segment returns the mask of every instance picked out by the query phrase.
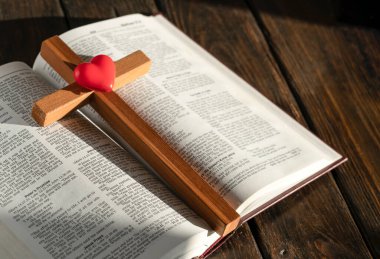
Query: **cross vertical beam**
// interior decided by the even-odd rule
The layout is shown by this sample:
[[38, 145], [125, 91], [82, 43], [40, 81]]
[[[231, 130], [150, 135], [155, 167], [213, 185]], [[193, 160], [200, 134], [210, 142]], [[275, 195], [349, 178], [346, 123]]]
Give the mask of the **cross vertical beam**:
[[[240, 217], [232, 207], [209, 185], [199, 175], [183, 158], [179, 155], [126, 103], [114, 92], [101, 92], [82, 89], [73, 82], [73, 69], [82, 60], [58, 37], [54, 37], [42, 43], [41, 55], [70, 85], [38, 101], [33, 108], [33, 115], [41, 125], [46, 125], [62, 117], [67, 113], [88, 101], [92, 106], [127, 143], [142, 157], [177, 194], [180, 198], [212, 227], [215, 231], [224, 236], [235, 230], [240, 221]], [[150, 63], [146, 61], [146, 57], [141, 51], [136, 54], [138, 58], [133, 58], [126, 62], [125, 60], [133, 54], [116, 62], [116, 76], [114, 88], [118, 88], [142, 75], [149, 69]], [[61, 101], [55, 99], [61, 99], [61, 95], [67, 96]], [[44, 123], [44, 117], [48, 119], [48, 123]], [[65, 107], [67, 101], [70, 104]], [[50, 116], [46, 116], [50, 112]]]

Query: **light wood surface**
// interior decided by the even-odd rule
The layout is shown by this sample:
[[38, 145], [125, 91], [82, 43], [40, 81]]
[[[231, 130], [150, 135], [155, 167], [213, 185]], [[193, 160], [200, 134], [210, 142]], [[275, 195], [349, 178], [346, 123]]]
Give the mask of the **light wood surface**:
[[[199, 215], [217, 232], [223, 237], [237, 228], [241, 218], [236, 212], [212, 187], [208, 185], [190, 165], [183, 159], [135, 112], [114, 92], [106, 93], [105, 92], [82, 90], [75, 83], [70, 85], [68, 89], [60, 90], [38, 101], [33, 110], [33, 116], [39, 119], [44, 118], [44, 121], [52, 122], [83, 103], [91, 95], [90, 104], [108, 123], [144, 160], [148, 162], [173, 190]], [[68, 82], [73, 82], [73, 71], [80, 58], [61, 40], [56, 35], [42, 43], [41, 53], [48, 63]], [[131, 80], [136, 78], [147, 72], [151, 62], [140, 50], [127, 57], [116, 63], [117, 80], [115, 80], [115, 90]], [[70, 101], [69, 97], [74, 97], [74, 101]], [[69, 92], [72, 88], [75, 92]], [[59, 107], [57, 103], [64, 107]]]

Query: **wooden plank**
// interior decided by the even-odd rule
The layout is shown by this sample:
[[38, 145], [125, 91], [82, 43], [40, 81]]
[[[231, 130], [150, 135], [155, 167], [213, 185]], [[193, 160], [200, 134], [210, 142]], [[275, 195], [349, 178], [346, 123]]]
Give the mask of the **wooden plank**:
[[[94, 20], [110, 18], [119, 15], [125, 15], [135, 13], [154, 14], [159, 12], [153, 0], [132, 1], [109, 1], [106, 3], [102, 1], [83, 1], [79, 2], [74, 0], [64, 0], [63, 2], [70, 25], [77, 26], [83, 25]], [[231, 238], [219, 249], [212, 254], [217, 258], [228, 258], [228, 255], [232, 253], [236, 255], [236, 258], [260, 258], [260, 253], [249, 229], [245, 223], [246, 226], [238, 230], [240, 234]], [[104, 10], [108, 10], [108, 14], [106, 16], [105, 14]], [[86, 11], [82, 10], [85, 8]]]
[[41, 42], [48, 37], [64, 32], [67, 28], [63, 14], [58, 0], [24, 0], [14, 1], [0, 0], [0, 30], [1, 34], [0, 47], [0, 64], [15, 61], [22, 61], [32, 65], [40, 49]]
[[137, 0], [131, 1], [117, 0], [99, 1], [83, 0], [79, 1], [67, 0], [62, 0], [63, 5], [67, 19], [71, 28], [77, 27], [82, 25], [101, 20], [122, 15], [123, 14], [140, 13], [149, 15], [154, 14], [159, 12], [157, 8], [154, 0]]
[[[251, 13], [243, 1], [219, 1], [215, 2], [197, 1], [179, 1], [161, 0], [162, 11], [170, 20], [196, 41], [261, 92], [300, 122], [304, 123], [300, 110], [293, 98], [290, 90], [279, 70], [264, 37]], [[328, 175], [309, 185], [290, 197], [259, 215], [251, 223], [254, 234], [258, 233], [256, 240], [262, 253], [266, 257], [277, 257], [286, 256], [290, 258], [299, 257], [305, 258], [316, 257], [335, 257], [341, 255], [363, 257], [370, 257], [369, 252], [332, 177]]]
[[249, 227], [248, 224], [243, 224], [230, 239], [207, 258], [210, 259], [219, 259], [217, 258], [228, 259], [234, 258], [243, 259], [254, 259], [254, 258], [258, 259], [262, 257], [256, 244], [254, 240]]
[[[257, 11], [275, 52], [292, 86], [302, 102], [306, 113], [313, 126], [315, 133], [349, 158], [349, 162], [337, 169], [334, 174], [337, 183], [360, 230], [374, 257], [380, 257], [380, 161], [379, 157], [380, 143], [380, 65], [380, 34], [379, 30], [340, 23], [338, 19], [342, 13], [346, 13], [344, 1], [334, 6], [331, 1], [280, 1], [254, 0], [253, 5]], [[353, 19], [353, 22], [361, 20]]]

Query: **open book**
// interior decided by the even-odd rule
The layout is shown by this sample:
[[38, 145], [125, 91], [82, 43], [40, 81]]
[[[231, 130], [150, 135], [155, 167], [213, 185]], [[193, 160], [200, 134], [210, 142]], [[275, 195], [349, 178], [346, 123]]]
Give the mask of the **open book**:
[[[33, 69], [20, 62], [14, 62], [0, 66], [0, 258], [190, 258], [196, 256], [207, 256], [222, 239], [200, 218], [175, 196], [146, 163], [88, 106], [45, 129], [37, 126], [30, 115], [33, 102], [67, 84], [46, 63], [41, 57], [37, 57]], [[243, 222], [346, 160], [305, 129], [187, 37], [160, 15], [148, 17], [138, 14], [134, 14], [81, 27], [62, 34], [61, 38], [86, 61], [98, 54], [106, 54], [116, 60], [138, 49], [143, 50], [152, 60], [152, 68], [148, 75], [118, 90], [118, 94], [182, 156], [241, 216]]]

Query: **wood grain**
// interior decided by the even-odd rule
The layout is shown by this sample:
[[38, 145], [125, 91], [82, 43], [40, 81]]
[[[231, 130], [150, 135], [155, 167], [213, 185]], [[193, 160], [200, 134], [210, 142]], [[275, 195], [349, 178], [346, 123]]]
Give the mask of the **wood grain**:
[[[292, 116], [305, 125], [299, 108], [287, 83], [281, 73], [267, 43], [248, 6], [242, 1], [179, 1], [161, 0], [162, 11], [171, 21], [197, 42], [275, 103]], [[294, 258], [298, 257], [305, 258], [336, 257], [340, 255], [363, 257], [370, 256], [367, 248], [344, 200], [332, 177], [328, 175], [309, 185], [256, 217], [250, 222], [259, 247], [264, 256], [272, 258], [283, 257]], [[316, 108], [321, 108], [317, 104]]]
[[134, 1], [116, 0], [101, 1], [85, 0], [78, 1], [72, 0], [62, 0], [63, 7], [69, 24], [71, 28], [77, 27], [88, 23], [97, 20], [107, 19], [125, 14], [140, 13], [150, 15], [158, 13], [158, 9], [154, 0], [132, 0]]
[[289, 82], [305, 108], [304, 112], [311, 124], [315, 133], [348, 157], [350, 161], [337, 169], [334, 176], [356, 222], [374, 257], [380, 257], [380, 161], [379, 157], [380, 141], [380, 31], [374, 29], [345, 24], [339, 21], [340, 13], [344, 12], [344, 2], [338, 3], [330, 1], [292, 1], [268, 1], [254, 0], [252, 5], [257, 11], [274, 51], [282, 65]]
[[61, 89], [56, 91], [49, 95], [45, 96], [39, 100], [34, 103], [31, 114], [34, 120], [41, 126], [47, 126], [61, 119], [65, 116], [79, 108], [85, 105], [89, 102], [89, 98], [93, 92], [82, 87], [76, 83], [73, 83]]
[[227, 241], [227, 242], [220, 247], [207, 258], [210, 259], [219, 259], [217, 258], [226, 259], [236, 258], [243, 259], [259, 259], [263, 257], [259, 252], [259, 250], [254, 240], [249, 227], [248, 224], [243, 224]]

